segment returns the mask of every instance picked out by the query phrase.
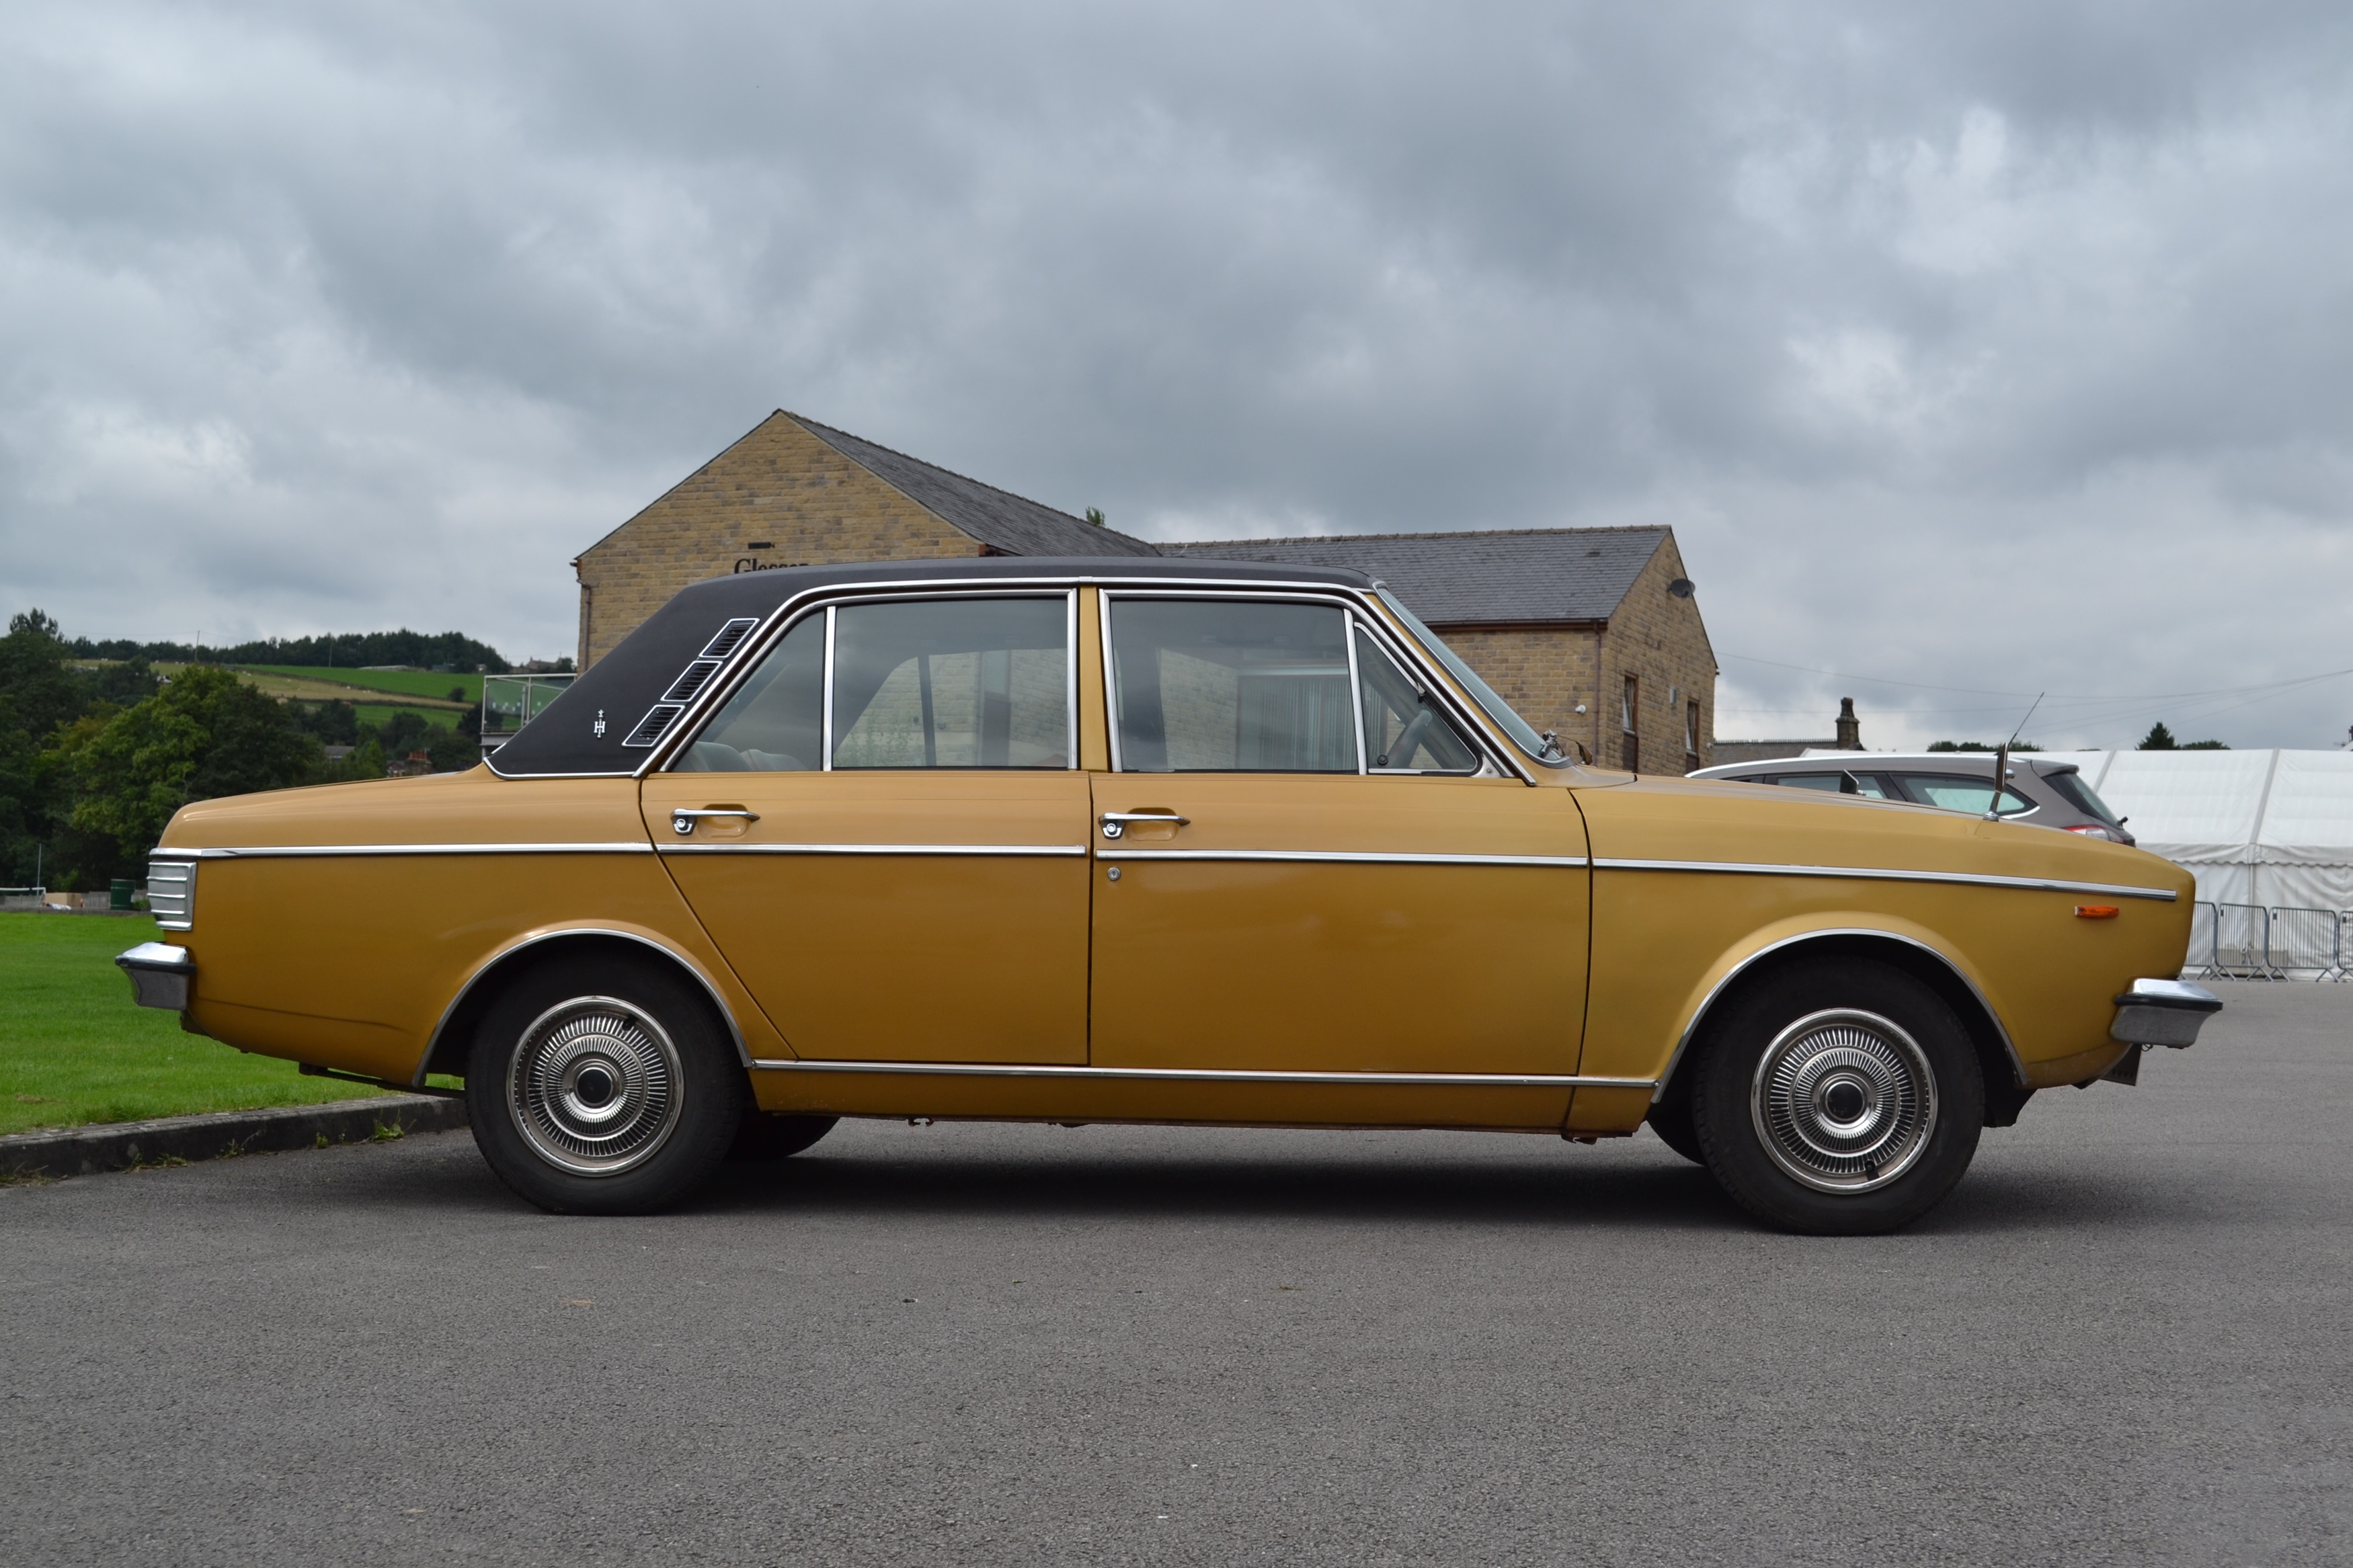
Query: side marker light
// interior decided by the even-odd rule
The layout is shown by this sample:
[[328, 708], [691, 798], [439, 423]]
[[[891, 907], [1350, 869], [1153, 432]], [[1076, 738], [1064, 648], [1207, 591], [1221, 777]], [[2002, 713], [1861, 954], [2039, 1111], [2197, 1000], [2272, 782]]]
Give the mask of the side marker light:
[[2119, 913], [2119, 907], [2112, 905], [2077, 905], [2074, 910], [2075, 918], [2099, 920], [2116, 918]]

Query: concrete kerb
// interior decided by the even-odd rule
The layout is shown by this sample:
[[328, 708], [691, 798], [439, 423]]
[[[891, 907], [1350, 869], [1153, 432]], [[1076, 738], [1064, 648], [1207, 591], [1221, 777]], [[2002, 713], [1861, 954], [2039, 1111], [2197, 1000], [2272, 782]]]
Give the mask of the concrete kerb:
[[356, 1100], [92, 1125], [0, 1137], [0, 1176], [62, 1178], [160, 1163], [188, 1163], [248, 1153], [286, 1151], [467, 1127], [468, 1118], [463, 1099], [399, 1094]]

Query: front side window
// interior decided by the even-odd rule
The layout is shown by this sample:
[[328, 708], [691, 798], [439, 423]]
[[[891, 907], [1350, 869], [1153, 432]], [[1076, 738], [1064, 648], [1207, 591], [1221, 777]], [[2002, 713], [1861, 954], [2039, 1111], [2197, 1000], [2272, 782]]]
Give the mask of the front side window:
[[1359, 762], [1347, 647], [1348, 617], [1337, 605], [1268, 602], [1122, 599], [1112, 607], [1111, 641], [1120, 766], [1131, 772], [1358, 772]]
[[1477, 753], [1425, 693], [1360, 626], [1354, 632], [1361, 688], [1366, 766], [1373, 772], [1474, 773], [1481, 764]]

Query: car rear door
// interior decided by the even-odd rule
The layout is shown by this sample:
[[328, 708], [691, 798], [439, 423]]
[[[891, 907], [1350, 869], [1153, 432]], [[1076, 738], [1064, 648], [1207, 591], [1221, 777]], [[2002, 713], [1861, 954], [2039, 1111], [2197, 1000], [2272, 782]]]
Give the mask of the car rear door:
[[664, 771], [644, 780], [641, 809], [665, 864], [707, 931], [798, 1056], [815, 1059], [1074, 1064], [1087, 1060], [1088, 787], [1074, 757], [1073, 595], [1062, 593], [929, 595], [846, 603], [802, 617]]

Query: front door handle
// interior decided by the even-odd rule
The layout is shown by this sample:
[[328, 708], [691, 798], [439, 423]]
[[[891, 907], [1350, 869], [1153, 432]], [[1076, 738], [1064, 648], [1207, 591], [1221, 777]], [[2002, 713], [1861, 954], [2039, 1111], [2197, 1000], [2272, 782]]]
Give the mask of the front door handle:
[[1157, 811], [1140, 812], [1108, 812], [1102, 814], [1101, 819], [1103, 837], [1115, 840], [1124, 836], [1125, 823], [1165, 824], [1179, 827], [1189, 825], [1189, 818], [1172, 812]]
[[707, 818], [740, 818], [748, 824], [759, 820], [757, 814], [743, 808], [728, 807], [713, 807], [701, 809], [673, 808], [670, 814], [671, 826], [675, 834], [682, 837], [692, 835], [697, 820]]

